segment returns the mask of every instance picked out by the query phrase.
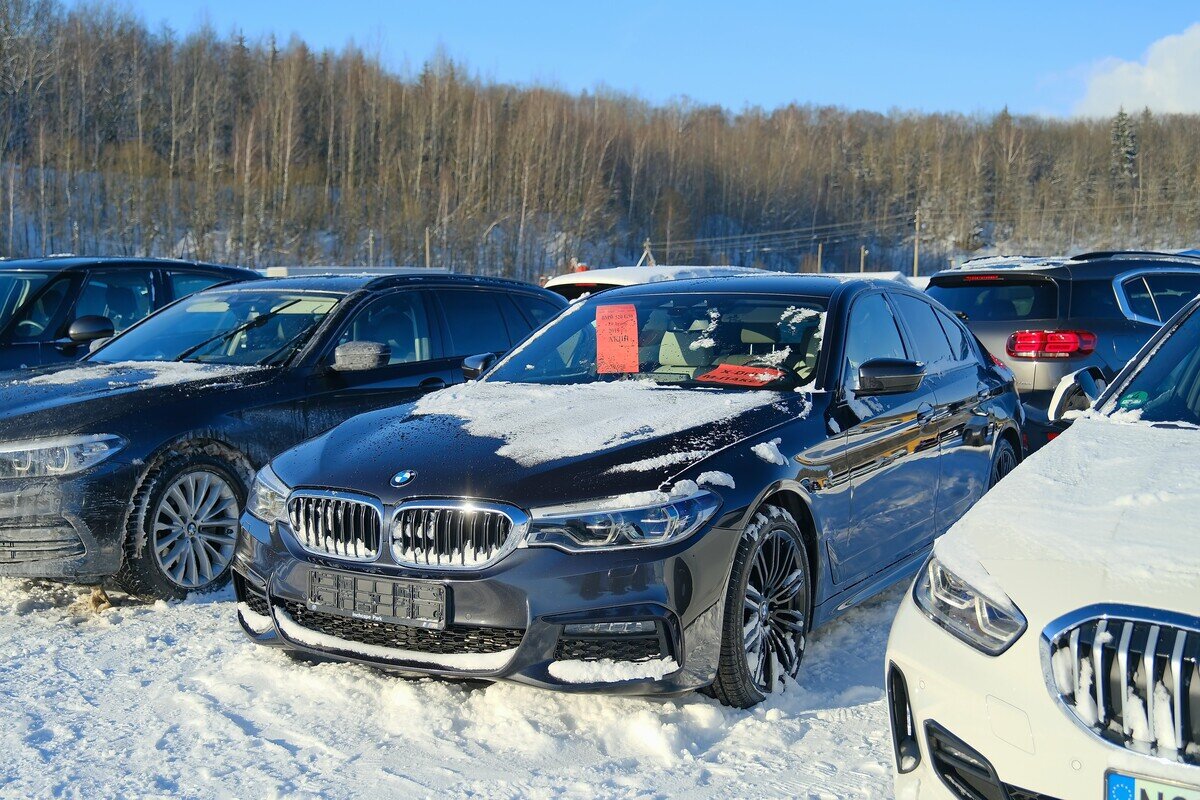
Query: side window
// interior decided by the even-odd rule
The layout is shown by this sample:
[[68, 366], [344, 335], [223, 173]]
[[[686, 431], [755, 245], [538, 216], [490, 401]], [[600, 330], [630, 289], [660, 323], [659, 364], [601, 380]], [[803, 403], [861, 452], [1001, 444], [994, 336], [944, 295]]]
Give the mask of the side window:
[[72, 281], [71, 277], [63, 277], [50, 282], [22, 312], [12, 325], [12, 337], [14, 341], [35, 341], [52, 338], [56, 332], [47, 330], [61, 311], [71, 295]]
[[167, 275], [171, 286], [173, 299], [179, 299], [228, 280], [222, 276], [202, 273], [180, 272], [172, 271]]
[[114, 328], [118, 333], [148, 315], [152, 308], [152, 274], [149, 270], [123, 269], [93, 272], [86, 280], [75, 308], [75, 318], [91, 315], [106, 317], [113, 322]]
[[375, 342], [387, 345], [390, 350], [390, 364], [401, 364], [427, 361], [433, 358], [430, 324], [421, 291], [401, 291], [372, 300], [363, 308], [357, 312], [338, 340], [338, 345], [350, 342]]
[[497, 297], [491, 292], [476, 290], [444, 290], [437, 293], [445, 314], [450, 340], [446, 347], [449, 356], [466, 356], [489, 352], [505, 352], [512, 344]]
[[916, 351], [915, 358], [924, 363], [929, 374], [936, 374], [952, 366], [955, 360], [948, 339], [939, 322], [933, 306], [922, 300], [908, 295], [898, 294], [892, 296], [899, 312], [906, 322]]
[[1200, 293], [1200, 274], [1147, 274], [1145, 280], [1151, 294], [1160, 320], [1164, 322], [1169, 319], [1187, 303]]
[[1143, 277], [1138, 276], [1127, 280], [1122, 283], [1122, 290], [1133, 313], [1152, 320], [1158, 320], [1158, 314], [1150, 290]]
[[959, 363], [971, 362], [975, 360], [969, 339], [969, 335], [961, 323], [939, 310], [935, 310], [937, 317], [950, 344], [952, 358]]
[[874, 294], [858, 299], [851, 310], [846, 335], [844, 385], [851, 390], [857, 388], [858, 368], [867, 361], [878, 358], [906, 358], [907, 354], [895, 320], [889, 306], [882, 295]]
[[510, 296], [520, 309], [539, 327], [557, 314], [560, 309], [550, 302], [531, 296], [518, 294]]

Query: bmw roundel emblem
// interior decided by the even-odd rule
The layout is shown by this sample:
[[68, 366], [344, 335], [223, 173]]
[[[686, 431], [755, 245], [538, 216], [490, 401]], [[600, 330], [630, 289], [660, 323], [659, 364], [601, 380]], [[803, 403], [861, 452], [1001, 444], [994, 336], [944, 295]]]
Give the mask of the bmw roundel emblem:
[[395, 474], [391, 479], [392, 486], [397, 487], [402, 487], [412, 482], [416, 476], [416, 470], [406, 469]]

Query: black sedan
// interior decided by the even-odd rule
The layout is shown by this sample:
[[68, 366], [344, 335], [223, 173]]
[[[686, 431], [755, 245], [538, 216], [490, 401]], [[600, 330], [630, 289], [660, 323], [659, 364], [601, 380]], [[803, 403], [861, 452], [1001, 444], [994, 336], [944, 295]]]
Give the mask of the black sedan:
[[90, 343], [120, 332], [173, 301], [221, 283], [259, 279], [259, 275], [251, 270], [189, 261], [111, 257], [56, 256], [41, 258], [0, 261], [0, 369], [12, 369], [80, 360], [87, 355]]
[[[255, 641], [307, 655], [357, 661], [404, 672], [500, 678], [571, 691], [670, 693], [709, 686], [728, 705], [754, 705], [799, 671], [807, 632], [917, 570], [933, 542], [1021, 458], [1020, 405], [1008, 371], [998, 369], [959, 321], [925, 295], [890, 283], [765, 275], [697, 280], [615, 289], [576, 304], [494, 366], [478, 382], [428, 395], [413, 404], [360, 416], [276, 458], [256, 479], [233, 563], [241, 626]], [[492, 359], [482, 355], [463, 364], [473, 376]]]
[[228, 580], [238, 521], [254, 471], [275, 454], [358, 413], [402, 402], [461, 379], [459, 364], [466, 353], [505, 351], [566, 304], [558, 295], [517, 282], [418, 271], [390, 276], [330, 276], [251, 281], [204, 291], [180, 301], [116, 337], [78, 365], [0, 374], [0, 574], [94, 580], [114, 575], [135, 594], [170, 597], [216, 588]]

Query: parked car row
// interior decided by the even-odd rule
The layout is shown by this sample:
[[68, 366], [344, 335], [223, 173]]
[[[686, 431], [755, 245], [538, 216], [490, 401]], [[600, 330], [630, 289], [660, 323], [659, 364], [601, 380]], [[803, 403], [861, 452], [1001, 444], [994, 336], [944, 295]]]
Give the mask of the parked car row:
[[1110, 381], [1152, 336], [1189, 301], [1200, 293], [1200, 257], [1193, 255], [1144, 252], [1097, 252], [1067, 258], [997, 257], [968, 261], [961, 268], [940, 272], [931, 278], [927, 292], [962, 318], [984, 345], [1013, 371], [1028, 415], [1027, 430], [1034, 451], [1062, 432], [1066, 426], [1046, 418], [1049, 405], [1063, 378], [1083, 368], [1090, 368], [1100, 381]]
[[[398, 673], [518, 682], [562, 691], [668, 695], [702, 689], [729, 706], [752, 707], [799, 677], [810, 632], [902, 580], [914, 577], [889, 642], [886, 678], [899, 796], [988, 800], [1145, 797], [1200, 798], [1200, 545], [1184, 532], [1197, 507], [1195, 442], [1200, 416], [1200, 259], [1146, 254], [1097, 254], [1072, 259], [978, 262], [934, 276], [927, 294], [898, 281], [742, 271], [608, 288], [575, 300], [517, 282], [424, 272], [227, 281], [182, 298], [114, 335], [117, 324], [73, 294], [42, 329], [94, 347], [80, 362], [0, 375], [0, 574], [117, 581], [137, 594], [173, 598], [234, 583], [238, 624], [252, 641], [305, 659], [355, 662]], [[1075, 417], [1072, 431], [1025, 466], [1031, 407], [1049, 438]], [[13, 305], [20, 320], [54, 276]], [[151, 298], [176, 267], [155, 265]]]

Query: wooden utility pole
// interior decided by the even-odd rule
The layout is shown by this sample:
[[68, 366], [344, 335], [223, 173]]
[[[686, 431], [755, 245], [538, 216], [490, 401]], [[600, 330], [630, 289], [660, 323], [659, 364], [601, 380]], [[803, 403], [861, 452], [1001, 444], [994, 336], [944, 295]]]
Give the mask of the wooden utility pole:
[[823, 271], [822, 265], [823, 257], [823, 242], [818, 242], [817, 259], [817, 273], [822, 273]]
[[429, 226], [425, 226], [425, 268], [431, 268], [431, 254], [430, 231]]
[[860, 247], [860, 273], [865, 272], [865, 268], [867, 253], [868, 253], [867, 249], [864, 245]]
[[920, 228], [920, 209], [918, 208], [915, 214], [914, 237], [913, 268], [912, 274], [914, 278], [919, 276], [919, 250]]

